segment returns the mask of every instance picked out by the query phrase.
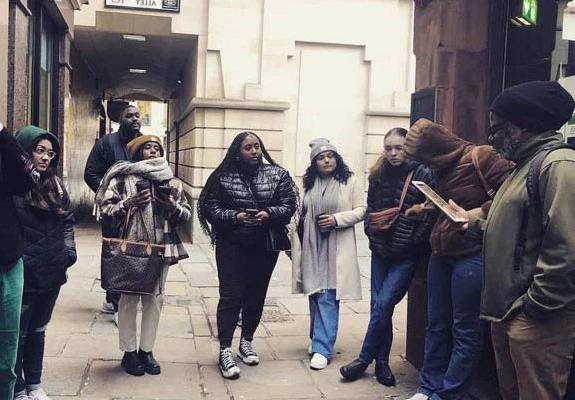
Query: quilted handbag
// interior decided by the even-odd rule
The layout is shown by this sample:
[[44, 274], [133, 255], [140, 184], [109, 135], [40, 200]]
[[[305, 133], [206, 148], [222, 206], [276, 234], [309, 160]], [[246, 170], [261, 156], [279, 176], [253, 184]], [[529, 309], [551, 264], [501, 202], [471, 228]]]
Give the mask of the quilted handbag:
[[414, 171], [411, 171], [406, 178], [401, 195], [400, 201], [398, 207], [389, 208], [369, 213], [367, 219], [369, 231], [374, 232], [390, 229], [400, 215], [408, 188], [413, 176]]
[[126, 238], [128, 228], [134, 211], [130, 209], [127, 213], [120, 238], [103, 238], [101, 254], [101, 287], [108, 291], [132, 294], [155, 294], [155, 289], [163, 270], [165, 246], [151, 242], [148, 232], [146, 241], [133, 241]]

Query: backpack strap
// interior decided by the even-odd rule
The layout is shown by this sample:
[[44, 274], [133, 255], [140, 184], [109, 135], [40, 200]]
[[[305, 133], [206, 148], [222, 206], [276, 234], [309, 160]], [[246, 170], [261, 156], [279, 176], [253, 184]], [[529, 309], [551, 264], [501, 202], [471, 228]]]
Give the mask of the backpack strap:
[[543, 163], [548, 154], [555, 150], [565, 148], [573, 149], [574, 148], [566, 143], [560, 142], [562, 143], [554, 143], [546, 146], [539, 150], [530, 163], [526, 184], [527, 188], [530, 205], [533, 205], [540, 213], [542, 210], [542, 201], [540, 193], [540, 174]]
[[489, 198], [493, 199], [496, 193], [496, 191], [492, 188], [491, 188], [480, 169], [478, 157], [479, 148], [480, 147], [476, 146], [472, 149], [471, 154], [472, 162], [481, 183], [485, 191]]

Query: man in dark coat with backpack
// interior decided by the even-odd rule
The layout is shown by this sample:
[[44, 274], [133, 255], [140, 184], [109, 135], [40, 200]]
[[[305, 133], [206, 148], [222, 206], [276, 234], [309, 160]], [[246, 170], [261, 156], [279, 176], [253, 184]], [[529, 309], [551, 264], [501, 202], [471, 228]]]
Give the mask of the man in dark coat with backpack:
[[[104, 175], [113, 164], [121, 160], [129, 161], [129, 156], [126, 144], [136, 137], [141, 135], [140, 128], [141, 127], [139, 110], [136, 106], [130, 105], [126, 105], [120, 112], [120, 117], [119, 119], [120, 127], [118, 131], [107, 135], [98, 140], [91, 151], [85, 166], [84, 179], [86, 183], [94, 193], [96, 192]], [[109, 313], [113, 313], [117, 316], [119, 297], [119, 293], [106, 292], [106, 299], [101, 312]], [[102, 230], [103, 237], [115, 237], [115, 223], [109, 219], [104, 217], [101, 222]]]
[[497, 192], [486, 221], [469, 218], [469, 235], [483, 228], [484, 258], [484, 279], [481, 314], [482, 318], [492, 322], [491, 330], [502, 400], [562, 400], [565, 394], [575, 345], [575, 151], [565, 145], [562, 134], [556, 132], [572, 117], [575, 102], [569, 93], [556, 82], [528, 82], [505, 90], [495, 100], [490, 109], [489, 143], [506, 158], [516, 163], [516, 167]]

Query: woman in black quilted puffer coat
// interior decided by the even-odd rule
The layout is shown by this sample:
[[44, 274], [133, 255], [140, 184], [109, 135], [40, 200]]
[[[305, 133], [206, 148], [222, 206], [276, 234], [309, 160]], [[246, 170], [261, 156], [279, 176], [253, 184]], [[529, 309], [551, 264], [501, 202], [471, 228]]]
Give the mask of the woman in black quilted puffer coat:
[[66, 270], [77, 261], [73, 227], [74, 221], [68, 194], [62, 182], [55, 174], [61, 145], [55, 135], [35, 126], [28, 126], [19, 130], [16, 138], [20, 145], [32, 158], [33, 163], [40, 173], [41, 178], [39, 183], [23, 196], [15, 197], [14, 201], [23, 231], [24, 241], [24, 291], [22, 303], [20, 325], [20, 338], [15, 372], [17, 377], [15, 388], [15, 399], [48, 399], [41, 385], [41, 381], [46, 329], [51, 317], [61, 286], [67, 281]]
[[210, 176], [199, 198], [198, 213], [203, 230], [209, 235], [215, 247], [220, 297], [217, 309], [217, 321], [220, 346], [219, 365], [222, 375], [229, 379], [238, 378], [240, 371], [234, 360], [231, 350], [232, 338], [241, 310], [242, 316], [242, 331], [238, 353], [241, 360], [248, 365], [257, 365], [260, 359], [252, 347], [254, 333], [260, 321], [269, 282], [278, 258], [278, 250], [288, 250], [289, 244], [285, 227], [297, 209], [297, 190], [288, 172], [274, 162], [260, 138], [252, 132], [242, 132], [235, 137], [223, 161]]
[[[393, 336], [392, 318], [395, 305], [403, 299], [410, 285], [418, 259], [427, 252], [429, 236], [435, 219], [431, 215], [419, 221], [405, 216], [405, 210], [424, 201], [425, 197], [409, 181], [425, 181], [430, 186], [434, 185], [431, 171], [426, 167], [412, 160], [407, 159], [403, 149], [406, 138], [407, 130], [400, 128], [394, 128], [385, 135], [383, 154], [371, 169], [369, 178], [368, 201], [365, 228], [372, 254], [371, 259], [371, 315], [363, 345], [358, 357], [350, 363], [341, 367], [340, 371], [345, 380], [354, 381], [362, 375], [372, 361], [375, 361], [375, 373], [377, 381], [384, 386], [395, 386], [396, 380], [389, 366], [389, 359]], [[407, 180], [408, 185], [402, 208], [397, 219], [389, 229], [383, 230], [376, 229], [370, 222], [370, 213], [398, 206]]]

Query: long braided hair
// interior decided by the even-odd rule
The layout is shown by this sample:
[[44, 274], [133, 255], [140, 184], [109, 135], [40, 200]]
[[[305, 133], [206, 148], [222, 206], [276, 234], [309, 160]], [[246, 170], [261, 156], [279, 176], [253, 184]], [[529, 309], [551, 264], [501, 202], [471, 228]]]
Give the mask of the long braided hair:
[[[216, 169], [212, 172], [200, 194], [197, 206], [197, 211], [200, 224], [204, 233], [210, 237], [212, 246], [215, 244], [215, 231], [208, 221], [208, 213], [206, 201], [209, 195], [213, 195], [218, 192], [221, 176], [227, 173], [241, 171], [241, 167], [242, 163], [240, 154], [242, 142], [249, 136], [255, 137], [259, 142], [263, 158], [271, 165], [279, 167], [279, 164], [275, 162], [268, 152], [259, 136], [250, 131], [245, 131], [238, 134], [233, 140], [229, 147], [223, 160]], [[297, 196], [297, 188], [292, 180], [293, 188]], [[299, 195], [298, 197], [298, 206], [299, 204]]]

